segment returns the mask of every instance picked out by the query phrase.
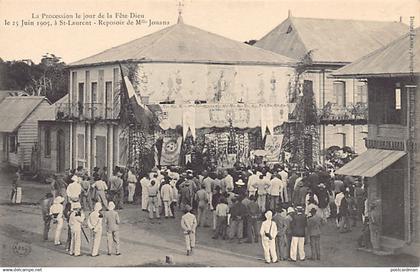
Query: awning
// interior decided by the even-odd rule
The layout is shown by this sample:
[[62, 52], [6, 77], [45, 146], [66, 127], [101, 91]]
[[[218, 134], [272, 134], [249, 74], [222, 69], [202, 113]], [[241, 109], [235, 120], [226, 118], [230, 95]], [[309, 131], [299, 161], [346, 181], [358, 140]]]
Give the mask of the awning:
[[372, 177], [376, 175], [404, 156], [407, 153], [403, 151], [386, 150], [376, 149], [369, 149], [336, 171], [335, 173], [339, 175], [348, 175], [357, 176]]

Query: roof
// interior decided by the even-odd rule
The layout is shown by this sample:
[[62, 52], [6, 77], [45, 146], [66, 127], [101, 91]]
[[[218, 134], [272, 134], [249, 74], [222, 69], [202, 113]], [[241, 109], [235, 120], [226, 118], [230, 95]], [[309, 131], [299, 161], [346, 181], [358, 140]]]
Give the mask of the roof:
[[[295, 17], [289, 17], [278, 26], [258, 41], [255, 46], [298, 59], [302, 59], [306, 53], [312, 50], [312, 61], [315, 63], [323, 63], [344, 64], [349, 63], [389, 43], [409, 31], [408, 25], [398, 22], [386, 22], [336, 19], [303, 18]], [[298, 50], [300, 46], [304, 49]]]
[[372, 177], [376, 175], [391, 165], [406, 154], [406, 152], [402, 151], [387, 150], [375, 149], [369, 149], [336, 171], [335, 173], [339, 175], [346, 175], [357, 176]]
[[64, 103], [69, 103], [69, 94], [67, 94], [65, 95], [54, 103], [54, 104], [58, 104], [56, 105]]
[[420, 74], [420, 65], [418, 58], [414, 57], [420, 55], [420, 28], [414, 29], [414, 45], [411, 52], [414, 54], [412, 67], [410, 67], [410, 33], [405, 35], [383, 47], [336, 71], [333, 75], [336, 76], [347, 76], [358, 77], [369, 76], [392, 75], [397, 75], [404, 76], [402, 75]]
[[12, 132], [16, 130], [20, 125], [41, 103], [46, 97], [34, 96], [14, 96], [5, 98], [0, 104], [0, 132]]
[[223, 37], [180, 22], [178, 23], [143, 37], [104, 51], [97, 54], [69, 64], [70, 67], [95, 65], [111, 63], [122, 61], [151, 62], [169, 62], [192, 63], [244, 64], [279, 65], [291, 64], [296, 63], [296, 61], [284, 56]]
[[0, 102], [4, 100], [7, 97], [12, 96], [25, 95], [26, 93], [20, 90], [0, 90]]

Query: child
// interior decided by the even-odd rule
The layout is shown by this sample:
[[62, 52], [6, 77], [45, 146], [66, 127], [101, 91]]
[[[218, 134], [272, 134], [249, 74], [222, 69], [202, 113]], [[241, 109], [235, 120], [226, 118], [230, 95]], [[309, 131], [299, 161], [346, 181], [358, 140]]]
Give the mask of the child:
[[185, 214], [182, 216], [181, 221], [181, 227], [182, 227], [185, 238], [187, 254], [187, 256], [191, 255], [194, 247], [195, 247], [195, 233], [197, 225], [196, 217], [191, 212], [192, 208], [188, 205], [186, 205], [185, 210]]

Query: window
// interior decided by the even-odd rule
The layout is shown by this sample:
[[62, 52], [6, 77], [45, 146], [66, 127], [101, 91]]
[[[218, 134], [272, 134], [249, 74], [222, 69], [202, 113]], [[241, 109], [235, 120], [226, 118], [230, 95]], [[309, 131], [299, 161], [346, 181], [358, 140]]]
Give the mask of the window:
[[338, 106], [346, 107], [346, 95], [345, 86], [345, 82], [341, 81], [335, 81], [333, 84], [333, 93], [335, 97], [335, 104]]
[[401, 90], [399, 87], [395, 89], [395, 110], [401, 110]]
[[361, 83], [361, 85], [357, 86], [356, 95], [356, 100], [355, 102], [367, 103], [368, 101], [368, 93], [367, 84], [365, 83]]
[[49, 157], [51, 154], [51, 133], [50, 129], [46, 129], [45, 131], [44, 140], [44, 148], [45, 146], [44, 153], [45, 157]]
[[84, 83], [79, 83], [78, 86], [78, 99], [79, 103], [84, 103]]
[[97, 82], [93, 82], [92, 81], [91, 86], [92, 96], [91, 94], [92, 103], [96, 103], [98, 101], [97, 98], [97, 84], [98, 86]]
[[17, 153], [17, 136], [15, 135], [9, 135], [8, 139], [9, 147], [9, 153]]
[[77, 156], [79, 160], [84, 160], [85, 158], [85, 147], [84, 134], [78, 134], [77, 137], [77, 150], [78, 156]]

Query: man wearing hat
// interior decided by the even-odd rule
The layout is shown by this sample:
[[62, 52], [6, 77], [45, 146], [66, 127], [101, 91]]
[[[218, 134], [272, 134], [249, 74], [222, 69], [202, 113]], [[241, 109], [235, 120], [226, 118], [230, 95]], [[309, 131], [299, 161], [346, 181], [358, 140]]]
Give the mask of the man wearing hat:
[[160, 214], [159, 210], [158, 201], [159, 186], [156, 181], [156, 179], [152, 179], [150, 182], [149, 186], [147, 187], [148, 197], [148, 204], [149, 218], [152, 219], [154, 218], [154, 212], [156, 212], [156, 218], [160, 218]]
[[120, 209], [122, 205], [121, 206], [122, 198], [120, 201], [121, 196], [121, 192], [123, 192], [123, 180], [121, 179], [122, 175], [123, 174], [119, 171], [121, 170], [117, 170], [113, 172], [115, 173], [114, 174], [109, 180], [109, 199], [115, 203], [117, 209]]
[[290, 257], [292, 261], [297, 261], [297, 253], [301, 261], [305, 261], [305, 256], [304, 245], [306, 233], [307, 222], [307, 218], [304, 213], [304, 209], [300, 206], [296, 206], [296, 215], [292, 216], [291, 226], [291, 231], [292, 237], [290, 251]]
[[102, 206], [101, 202], [96, 202], [94, 207], [94, 211], [89, 215], [87, 222], [88, 226], [91, 231], [92, 242], [91, 253], [92, 257], [95, 257], [99, 255], [99, 250], [102, 234], [102, 224], [103, 216], [100, 212], [102, 208]]
[[196, 218], [194, 214], [191, 213], [192, 207], [188, 205], [186, 205], [184, 210], [185, 214], [182, 216], [181, 221], [181, 226], [183, 230], [184, 235], [186, 244], [187, 256], [191, 255], [194, 247], [195, 247], [195, 235], [197, 224]]
[[80, 179], [77, 175], [73, 175], [71, 179], [72, 183], [68, 185], [66, 192], [68, 198], [70, 202], [78, 202], [79, 200], [82, 189], [80, 183]]
[[272, 219], [272, 212], [268, 210], [265, 214], [266, 220], [262, 223], [260, 231], [261, 241], [262, 241], [262, 245], [264, 252], [265, 262], [268, 264], [272, 262], [275, 263], [278, 261], [277, 257], [275, 240], [277, 235], [277, 228], [276, 224]]
[[62, 229], [64, 224], [63, 213], [64, 208], [62, 203], [64, 202], [64, 198], [60, 196], [57, 196], [54, 200], [54, 201], [50, 208], [50, 213], [49, 213], [52, 220], [53, 224], [56, 224], [56, 228], [54, 242], [55, 245], [59, 245], [61, 244], [60, 239]]
[[120, 221], [118, 213], [113, 209], [115, 209], [115, 205], [111, 200], [108, 205], [108, 211], [104, 213], [104, 218], [107, 234], [107, 241], [108, 255], [112, 254], [113, 243], [115, 245], [116, 251], [116, 255], [121, 255], [119, 245], [120, 247], [119, 232], [119, 227]]
[[269, 189], [270, 201], [270, 208], [272, 211], [276, 210], [280, 202], [280, 192], [282, 188], [282, 182], [281, 177], [279, 173], [275, 173], [273, 178], [271, 181], [271, 185]]
[[79, 202], [72, 202], [71, 207], [72, 211], [70, 215], [69, 224], [71, 231], [70, 255], [79, 256], [80, 256], [81, 240], [81, 233], [82, 223], [84, 222], [85, 216], [82, 210], [81, 211], [81, 206]]

